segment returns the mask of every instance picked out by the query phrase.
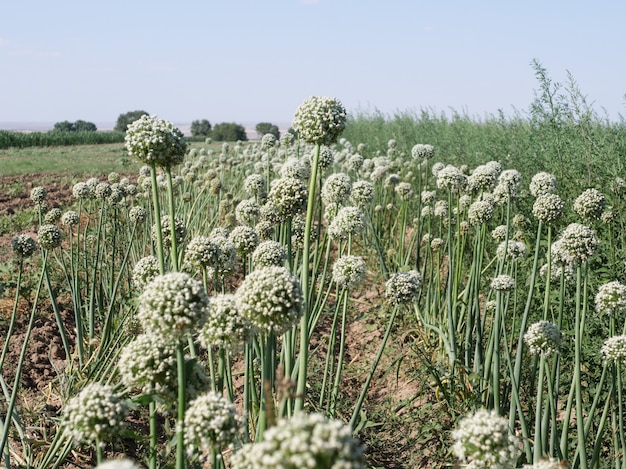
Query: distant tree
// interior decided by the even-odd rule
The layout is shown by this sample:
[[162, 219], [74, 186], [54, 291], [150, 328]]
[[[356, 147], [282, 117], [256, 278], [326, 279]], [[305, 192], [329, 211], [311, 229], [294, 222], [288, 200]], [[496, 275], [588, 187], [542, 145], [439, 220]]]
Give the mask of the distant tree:
[[78, 120], [73, 124], [74, 126], [74, 130], [76, 131], [85, 132], [85, 131], [89, 132], [93, 132], [97, 131], [97, 127], [94, 123], [82, 120]]
[[196, 120], [192, 121], [191, 126], [191, 136], [203, 136], [207, 137], [210, 136], [212, 127], [209, 121], [205, 119], [200, 120]]
[[55, 131], [66, 132], [71, 132], [76, 130], [75, 127], [74, 123], [73, 123], [66, 120], [64, 121], [58, 122], [54, 124], [53, 130]]
[[268, 122], [261, 122], [256, 125], [255, 129], [259, 137], [269, 133], [274, 135], [278, 140], [280, 137], [280, 132], [278, 126], [275, 125]]
[[120, 132], [126, 132], [128, 125], [142, 117], [144, 115], [148, 115], [149, 113], [145, 111], [141, 110], [135, 110], [137, 111], [132, 111], [119, 115], [115, 126], [113, 130]]
[[247, 141], [247, 136], [245, 128], [242, 125], [234, 123], [217, 123], [213, 128], [211, 134], [211, 138], [216, 141], [223, 141], [232, 142], [240, 140], [243, 141]]

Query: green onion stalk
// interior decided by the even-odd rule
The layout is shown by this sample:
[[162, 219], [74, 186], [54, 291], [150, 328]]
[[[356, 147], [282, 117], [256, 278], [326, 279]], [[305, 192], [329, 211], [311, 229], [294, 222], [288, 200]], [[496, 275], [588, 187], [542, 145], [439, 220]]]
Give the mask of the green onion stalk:
[[311, 231], [313, 226], [313, 222], [316, 194], [320, 149], [320, 144], [316, 143], [314, 151], [311, 166], [305, 228], [303, 246], [301, 277], [301, 284], [305, 303], [304, 312], [300, 324], [300, 350], [298, 368], [298, 375], [295, 404], [295, 411], [303, 411], [306, 392], [307, 369], [308, 365], [309, 332], [308, 327], [311, 312], [310, 305], [308, 301], [310, 288], [309, 281], [310, 275], [309, 268], [311, 245]]
[[[33, 328], [38, 306], [38, 301], [44, 279], [47, 278], [47, 267], [48, 251], [44, 250], [42, 255], [43, 261], [43, 265], [34, 299], [29, 321], [16, 367], [15, 375], [12, 392], [6, 410], [6, 414], [0, 438], [0, 454], [4, 454], [7, 465], [10, 461], [10, 454], [5, 448], [8, 440], [10, 424], [11, 419], [15, 419], [16, 423], [20, 421], [14, 413], [18, 392], [20, 388], [20, 382], [24, 363], [30, 336]], [[8, 334], [5, 340], [2, 356], [0, 359], [0, 369], [2, 368], [9, 342], [10, 334]], [[13, 316], [15, 316], [20, 285], [19, 280], [21, 276], [22, 262], [20, 259], [20, 268]], [[66, 351], [69, 358], [69, 347]], [[14, 322], [12, 319], [11, 325], [12, 327]]]

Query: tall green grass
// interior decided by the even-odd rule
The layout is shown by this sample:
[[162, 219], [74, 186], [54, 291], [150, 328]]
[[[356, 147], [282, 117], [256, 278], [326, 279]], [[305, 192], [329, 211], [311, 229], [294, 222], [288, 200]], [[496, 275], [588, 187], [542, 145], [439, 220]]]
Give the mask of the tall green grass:
[[49, 131], [47, 132], [17, 132], [4, 130], [0, 130], [0, 149], [13, 148], [40, 147], [77, 145], [97, 144], [112, 143], [123, 143], [125, 134], [123, 132], [92, 132], [88, 131], [76, 132]]

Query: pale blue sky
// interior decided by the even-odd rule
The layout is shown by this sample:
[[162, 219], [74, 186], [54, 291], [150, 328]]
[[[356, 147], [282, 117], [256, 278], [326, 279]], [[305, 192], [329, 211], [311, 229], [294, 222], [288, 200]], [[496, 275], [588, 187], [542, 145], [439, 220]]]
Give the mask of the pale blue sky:
[[626, 2], [619, 0], [574, 1], [526, 0], [221, 0], [124, 0], [3, 0], [0, 16], [0, 122], [82, 120], [113, 123], [121, 112], [142, 109], [179, 124], [205, 118], [213, 122], [290, 122], [298, 105], [309, 95], [337, 96], [350, 112], [378, 109], [384, 113], [431, 108], [438, 112], [452, 109], [477, 116], [528, 109], [538, 85], [530, 63], [536, 57], [555, 81], [565, 82], [567, 69], [599, 111], [603, 107], [613, 119], [626, 114], [626, 83], [625, 36]]

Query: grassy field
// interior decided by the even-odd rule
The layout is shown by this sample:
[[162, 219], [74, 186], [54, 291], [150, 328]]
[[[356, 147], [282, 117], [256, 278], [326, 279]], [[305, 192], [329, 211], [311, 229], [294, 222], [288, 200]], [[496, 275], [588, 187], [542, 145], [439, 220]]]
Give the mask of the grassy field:
[[21, 149], [13, 148], [0, 150], [0, 176], [11, 176], [29, 174], [52, 173], [79, 176], [90, 174], [105, 175], [113, 171], [122, 172], [136, 172], [139, 166], [136, 162], [129, 159], [123, 144], [104, 144], [102, 145], [88, 145], [45, 147], [30, 147]]

